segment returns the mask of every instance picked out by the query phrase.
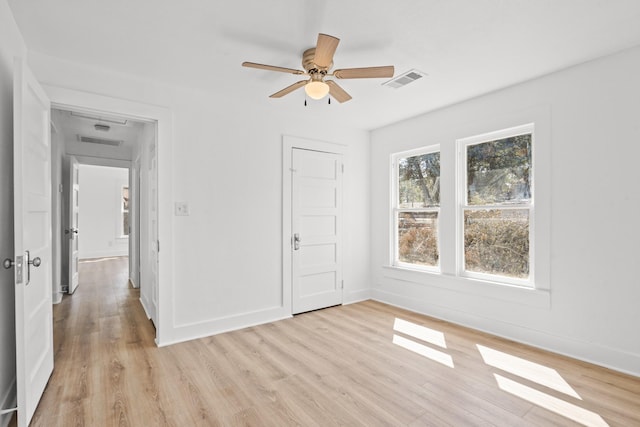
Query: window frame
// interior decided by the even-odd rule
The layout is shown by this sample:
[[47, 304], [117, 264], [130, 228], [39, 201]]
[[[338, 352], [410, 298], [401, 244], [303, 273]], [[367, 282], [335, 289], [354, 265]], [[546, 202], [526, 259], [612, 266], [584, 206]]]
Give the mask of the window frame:
[[[124, 213], [130, 213], [130, 204], [128, 209], [124, 209], [123, 197], [124, 193], [124, 189], [127, 189], [129, 196], [129, 204], [130, 202], [130, 196], [131, 196], [129, 183], [125, 184], [121, 184], [118, 186], [119, 192], [119, 207], [118, 224], [119, 236], [116, 236], [120, 239], [128, 239], [130, 234], [126, 234], [124, 228]], [[129, 217], [129, 221], [131, 221], [131, 217]]]
[[[390, 205], [391, 209], [391, 238], [392, 246], [390, 252], [390, 260], [393, 267], [422, 271], [422, 272], [441, 273], [440, 217], [441, 203], [435, 207], [411, 208], [399, 208], [399, 160], [405, 158], [428, 154], [437, 153], [441, 156], [440, 143], [391, 154], [391, 168], [392, 173], [391, 180], [391, 201]], [[400, 261], [399, 256], [399, 236], [398, 229], [400, 212], [436, 212], [438, 217], [437, 238], [438, 264], [434, 266], [415, 264]]]
[[[536, 169], [535, 160], [536, 142], [535, 123], [526, 124], [463, 138], [456, 140], [456, 148], [458, 155], [457, 169], [455, 175], [456, 183], [456, 273], [460, 278], [474, 279], [504, 285], [512, 285], [535, 290], [535, 273], [536, 269], [535, 248], [535, 214], [536, 180], [535, 175]], [[492, 210], [528, 210], [529, 216], [529, 225], [528, 229], [529, 239], [529, 276], [525, 279], [516, 278], [494, 274], [474, 272], [465, 269], [464, 224], [464, 212], [468, 210], [475, 211]], [[467, 176], [467, 147], [524, 134], [531, 134], [531, 164], [530, 169], [531, 177], [530, 184], [531, 196], [529, 202], [519, 202], [504, 204], [468, 205]]]

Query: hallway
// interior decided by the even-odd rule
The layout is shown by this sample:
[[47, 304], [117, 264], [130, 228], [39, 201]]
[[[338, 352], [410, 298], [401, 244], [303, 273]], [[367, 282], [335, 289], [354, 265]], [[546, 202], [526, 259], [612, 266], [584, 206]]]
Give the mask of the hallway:
[[152, 324], [146, 317], [139, 300], [139, 289], [130, 288], [128, 281], [128, 257], [114, 257], [81, 261], [79, 266], [80, 284], [73, 295], [65, 295], [62, 302], [54, 307], [54, 324], [55, 368], [32, 422], [33, 426], [72, 425], [124, 425], [136, 425], [131, 418], [136, 395], [150, 392], [147, 387], [136, 380], [142, 376], [128, 374], [144, 370], [147, 352], [158, 352], [154, 342], [155, 331]]

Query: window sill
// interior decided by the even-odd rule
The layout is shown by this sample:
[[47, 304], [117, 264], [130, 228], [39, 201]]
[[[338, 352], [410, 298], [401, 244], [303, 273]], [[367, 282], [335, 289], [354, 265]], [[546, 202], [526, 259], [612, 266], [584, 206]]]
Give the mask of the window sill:
[[461, 277], [439, 272], [388, 265], [384, 265], [382, 273], [385, 278], [451, 291], [482, 297], [495, 299], [537, 308], [547, 309], [551, 307], [551, 295], [549, 290], [544, 290], [499, 283], [471, 278]]

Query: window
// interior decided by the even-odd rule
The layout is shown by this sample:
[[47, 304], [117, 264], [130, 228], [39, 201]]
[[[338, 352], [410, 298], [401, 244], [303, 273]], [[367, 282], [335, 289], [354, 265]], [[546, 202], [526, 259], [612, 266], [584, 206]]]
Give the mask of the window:
[[121, 189], [121, 198], [120, 203], [121, 219], [120, 224], [121, 222], [121, 236], [126, 237], [129, 235], [129, 190], [128, 186], [123, 186]]
[[533, 174], [532, 161], [533, 125], [527, 125], [459, 141], [462, 166], [458, 177], [462, 190], [459, 194], [461, 230], [460, 254], [461, 258], [461, 274], [465, 276], [522, 285], [532, 286], [532, 238], [531, 227], [533, 216]]
[[393, 265], [408, 266], [429, 269], [439, 269], [438, 221], [440, 202], [440, 155], [438, 146], [400, 154], [394, 156], [394, 193], [393, 200], [394, 234], [395, 247]]

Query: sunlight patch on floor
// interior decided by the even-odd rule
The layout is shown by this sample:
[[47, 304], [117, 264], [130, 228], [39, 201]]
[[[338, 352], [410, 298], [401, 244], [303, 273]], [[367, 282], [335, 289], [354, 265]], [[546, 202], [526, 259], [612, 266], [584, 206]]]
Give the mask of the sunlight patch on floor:
[[556, 370], [506, 353], [483, 346], [478, 344], [477, 347], [485, 363], [494, 367], [513, 374], [578, 399], [582, 399], [577, 393]]
[[502, 376], [494, 373], [497, 382], [500, 389], [523, 399], [538, 406], [570, 419], [585, 426], [592, 427], [608, 427], [608, 425], [601, 416], [593, 412], [555, 397]]
[[453, 360], [451, 356], [443, 352], [404, 337], [399, 335], [394, 334], [392, 342], [397, 345], [413, 352], [449, 367], [454, 368]]
[[436, 345], [442, 348], [447, 348], [444, 334], [442, 332], [404, 320], [395, 317], [394, 326], [394, 330], [429, 343]]

